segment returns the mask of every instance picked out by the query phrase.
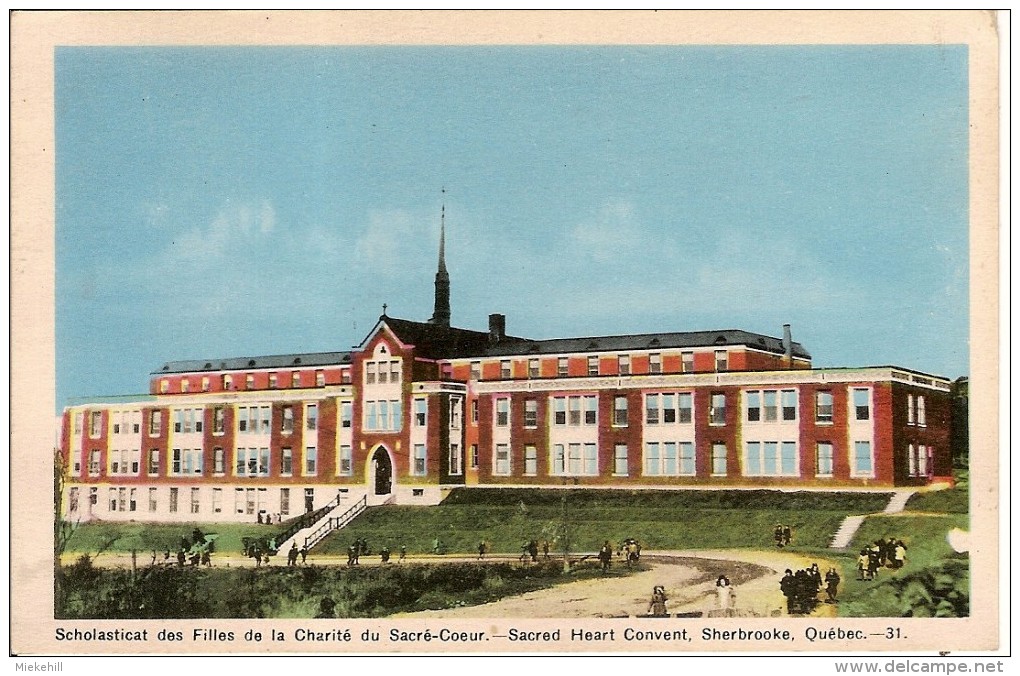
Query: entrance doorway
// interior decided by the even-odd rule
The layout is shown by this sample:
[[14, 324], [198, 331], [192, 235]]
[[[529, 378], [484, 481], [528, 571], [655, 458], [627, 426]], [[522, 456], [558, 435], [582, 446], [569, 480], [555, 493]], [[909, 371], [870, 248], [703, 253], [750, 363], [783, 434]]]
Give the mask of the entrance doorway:
[[388, 453], [384, 448], [380, 447], [374, 453], [372, 459], [372, 478], [374, 485], [374, 495], [387, 495], [391, 493], [393, 480], [392, 475], [392, 463]]

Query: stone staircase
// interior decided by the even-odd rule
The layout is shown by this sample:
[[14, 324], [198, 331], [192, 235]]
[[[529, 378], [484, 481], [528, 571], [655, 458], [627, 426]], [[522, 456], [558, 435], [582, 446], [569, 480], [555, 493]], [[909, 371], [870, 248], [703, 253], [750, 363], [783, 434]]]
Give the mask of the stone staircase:
[[284, 553], [290, 550], [291, 544], [296, 544], [299, 549], [304, 548], [311, 549], [331, 533], [346, 526], [364, 511], [367, 507], [367, 498], [363, 495], [358, 501], [337, 516], [336, 511], [339, 504], [339, 499], [333, 501], [317, 520], [295, 532], [285, 540], [279, 546], [277, 551]]
[[[853, 515], [845, 518], [830, 542], [829, 549], [846, 549], [856, 533], [868, 515]], [[912, 489], [895, 491], [881, 514], [895, 514], [903, 511], [909, 499], [916, 491]]]

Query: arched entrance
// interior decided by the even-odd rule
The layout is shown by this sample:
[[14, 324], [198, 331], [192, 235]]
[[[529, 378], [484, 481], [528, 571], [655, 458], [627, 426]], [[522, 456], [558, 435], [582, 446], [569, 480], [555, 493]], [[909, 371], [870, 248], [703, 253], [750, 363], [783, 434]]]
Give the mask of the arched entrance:
[[393, 469], [392, 462], [385, 448], [379, 446], [373, 454], [371, 462], [372, 473], [370, 479], [374, 487], [374, 495], [387, 495], [392, 492], [393, 476]]

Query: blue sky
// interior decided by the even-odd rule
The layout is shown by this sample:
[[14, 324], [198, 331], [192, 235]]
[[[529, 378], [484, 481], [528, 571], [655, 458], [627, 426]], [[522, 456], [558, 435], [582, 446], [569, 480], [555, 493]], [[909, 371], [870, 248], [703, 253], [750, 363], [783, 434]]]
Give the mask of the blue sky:
[[536, 338], [729, 328], [779, 335], [786, 321], [820, 366], [898, 365], [953, 377], [968, 373], [967, 48], [950, 46], [785, 47], [59, 48], [56, 57], [57, 406], [74, 397], [144, 392], [149, 373], [167, 360], [349, 349], [363, 338], [387, 302], [391, 316], [423, 320], [430, 316], [443, 185], [454, 325], [485, 330], [489, 312], [506, 313], [508, 333]]

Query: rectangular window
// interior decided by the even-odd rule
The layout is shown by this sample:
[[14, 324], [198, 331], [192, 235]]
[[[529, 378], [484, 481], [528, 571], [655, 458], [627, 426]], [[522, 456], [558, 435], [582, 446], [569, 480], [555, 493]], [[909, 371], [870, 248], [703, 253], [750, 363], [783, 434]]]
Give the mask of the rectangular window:
[[225, 409], [221, 406], [216, 406], [213, 410], [213, 434], [223, 434], [225, 431]]
[[458, 475], [462, 474], [462, 455], [460, 447], [458, 444], [450, 444], [449, 449], [449, 466], [451, 475]]
[[100, 450], [91, 450], [89, 456], [89, 476], [99, 476], [100, 472]]
[[293, 458], [292, 449], [288, 447], [281, 448], [281, 476], [291, 476], [293, 472]]
[[917, 398], [917, 425], [922, 426], [926, 426], [926, 420], [925, 397], [919, 395]]
[[246, 390], [254, 390], [255, 386], [254, 374], [246, 374], [245, 379]]
[[524, 427], [529, 428], [537, 428], [537, 400], [530, 399], [525, 401], [524, 414]]
[[692, 442], [681, 442], [678, 444], [679, 458], [679, 473], [682, 475], [695, 475], [695, 463], [694, 446]]
[[158, 511], [158, 498], [157, 489], [149, 487], [148, 492], [148, 512], [154, 512]]
[[352, 380], [351, 371], [349, 368], [346, 368], [341, 371], [341, 380], [342, 384], [351, 384]]
[[556, 444], [553, 446], [552, 469], [552, 474], [557, 475], [565, 474], [566, 469], [565, 460], [565, 447], [561, 444]]
[[619, 375], [623, 376], [630, 375], [631, 371], [631, 364], [629, 355], [618, 355], [618, 369]]
[[871, 445], [870, 441], [854, 441], [854, 454], [852, 466], [854, 476], [873, 476], [873, 460], [871, 452]]
[[89, 434], [90, 438], [98, 438], [101, 436], [102, 422], [102, 413], [99, 411], [94, 411], [90, 413], [89, 422]]
[[150, 449], [148, 456], [147, 470], [148, 476], [157, 476], [159, 473], [159, 449]]
[[599, 356], [589, 356], [587, 359], [587, 372], [589, 376], [595, 376], [599, 375]]
[[458, 397], [452, 397], [449, 399], [450, 405], [450, 429], [461, 429], [461, 417], [462, 413], [461, 408], [461, 399]]
[[648, 394], [646, 397], [646, 416], [645, 420], [647, 424], [654, 425], [659, 423], [660, 419], [659, 398], [659, 394]]
[[537, 448], [533, 445], [525, 445], [525, 462], [524, 475], [533, 476], [537, 475]]
[[423, 444], [415, 444], [413, 450], [413, 454], [412, 475], [423, 476], [426, 474], [426, 446]]
[[150, 412], [149, 421], [149, 432], [150, 436], [157, 436], [161, 435], [162, 427], [162, 411], [156, 410]]
[[470, 467], [473, 469], [477, 469], [479, 465], [479, 461], [478, 446], [473, 444], [470, 448], [469, 459]]
[[213, 469], [215, 474], [221, 475], [225, 473], [224, 450], [218, 447], [213, 449]]
[[117, 488], [110, 488], [108, 492], [109, 500], [109, 511], [113, 512], [117, 510]]
[[568, 397], [568, 424], [572, 426], [579, 426], [581, 423], [581, 397], [577, 396]]
[[190, 384], [188, 378], [183, 378], [180, 383], [180, 391], [183, 393], [188, 393], [190, 389]]
[[568, 446], [568, 473], [572, 475], [580, 474], [582, 470], [582, 465], [581, 444], [577, 443], [570, 443]]
[[774, 390], [767, 390], [763, 392], [764, 406], [764, 422], [776, 422], [778, 419], [778, 393]]
[[856, 388], [852, 390], [852, 396], [855, 415], [855, 419], [859, 421], [866, 421], [870, 419], [870, 401], [869, 390], [865, 388]]
[[71, 472], [72, 476], [80, 476], [82, 468], [82, 454], [81, 450], [77, 449], [71, 452], [71, 464], [72, 468]]
[[797, 420], [797, 392], [794, 390], [782, 390], [781, 395], [782, 417], [783, 421], [793, 421]]
[[686, 351], [681, 353], [681, 368], [683, 373], [690, 373], [694, 372], [694, 356], [693, 352]]
[[282, 414], [281, 431], [285, 434], [289, 434], [293, 432], [294, 426], [294, 412], [292, 406], [284, 406], [282, 409]]
[[678, 465], [677, 464], [677, 443], [669, 441], [662, 444], [663, 452], [663, 462], [662, 473], [669, 476], [673, 476], [677, 474]]
[[221, 381], [221, 386], [224, 391], [228, 391], [232, 389], [232, 375], [223, 375]]
[[301, 388], [301, 375], [300, 371], [293, 371], [291, 378], [291, 384], [292, 388]]
[[766, 441], [763, 445], [763, 460], [762, 465], [763, 473], [767, 475], [773, 475], [777, 474], [778, 462], [778, 452], [779, 446], [778, 442], [772, 441]]
[[223, 492], [221, 488], [212, 488], [212, 513], [222, 513], [222, 492]]
[[761, 418], [761, 396], [759, 391], [750, 391], [746, 393], [746, 404], [747, 408], [746, 413], [746, 420], [749, 422], [759, 422]]
[[402, 378], [402, 362], [398, 360], [391, 361], [389, 366], [390, 370], [390, 383], [400, 383]]
[[649, 476], [655, 476], [661, 474], [661, 468], [660, 445], [656, 442], [647, 442], [645, 445], [645, 474]]
[[374, 430], [379, 429], [377, 403], [374, 401], [369, 401], [365, 403], [365, 428], [369, 430]]
[[470, 380], [477, 381], [481, 379], [481, 365], [479, 361], [474, 361], [470, 363]]
[[348, 476], [353, 474], [352, 447], [348, 445], [341, 445], [339, 451], [339, 461], [338, 466], [339, 474]]
[[325, 375], [323, 370], [315, 370], [315, 383], [316, 387], [321, 387], [325, 386]]
[[726, 371], [728, 368], [728, 354], [726, 350], [715, 350], [715, 367], [716, 371]]
[[761, 455], [761, 443], [756, 441], [748, 441], [745, 446], [746, 452], [744, 467], [745, 475], [750, 476], [757, 476], [762, 474]]
[[317, 447], [313, 446], [309, 446], [305, 448], [304, 467], [304, 476], [314, 476], [317, 472]]
[[540, 362], [538, 358], [533, 358], [528, 360], [528, 378], [538, 378], [540, 375]]
[[797, 460], [796, 443], [792, 441], [782, 441], [780, 448], [780, 473], [785, 476], [795, 476], [797, 473]]
[[818, 391], [815, 396], [816, 414], [816, 423], [823, 424], [831, 424], [833, 421], [833, 394], [829, 391]]
[[664, 393], [662, 396], [662, 421], [666, 424], [676, 424], [676, 395], [672, 393]]
[[712, 476], [725, 476], [728, 474], [727, 465], [727, 448], [725, 444], [716, 442], [712, 444]]
[[628, 461], [628, 448], [626, 444], [618, 443], [614, 445], [614, 474], [618, 476], [626, 476], [629, 474]]
[[557, 376], [567, 376], [569, 372], [568, 363], [568, 359], [565, 357], [559, 357], [557, 360]]
[[589, 395], [584, 397], [584, 425], [597, 425], [597, 397]]
[[311, 431], [317, 431], [317, 412], [318, 414], [317, 404], [307, 404], [305, 410], [305, 416], [306, 430]]
[[816, 472], [816, 476], [823, 477], [829, 477], [833, 476], [833, 446], [831, 442], [818, 442], [816, 446], [816, 456], [815, 460]]
[[130, 488], [129, 492], [128, 509], [129, 511], [133, 512], [137, 510], [137, 488]]
[[721, 393], [713, 393], [711, 396], [711, 405], [709, 413], [709, 423], [712, 425], [725, 425], [726, 419], [726, 405], [725, 394]]
[[473, 425], [477, 425], [479, 418], [479, 403], [477, 399], [471, 399], [471, 422]]
[[69, 491], [69, 511], [73, 513], [79, 511], [79, 488], [75, 487], [71, 487]]
[[366, 384], [376, 384], [377, 365], [375, 362], [365, 362], [365, 380]]
[[586, 475], [598, 475], [598, 470], [597, 445], [593, 443], [585, 443], [583, 449], [583, 473]]
[[283, 517], [289, 515], [290, 507], [290, 488], [280, 488], [280, 513]]
[[566, 399], [563, 397], [556, 397], [554, 400], [554, 424], [559, 426], [566, 425]]
[[691, 393], [679, 393], [678, 398], [678, 422], [682, 424], [687, 423], [691, 423], [693, 420], [693, 399]]
[[352, 423], [353, 411], [352, 402], [346, 401], [341, 403], [340, 407], [341, 411], [341, 428], [351, 428]]
[[509, 475], [511, 472], [509, 449], [509, 444], [497, 444], [495, 449], [494, 466], [494, 474], [499, 475]]
[[415, 414], [414, 418], [416, 427], [426, 427], [427, 409], [427, 401], [423, 398], [416, 398], [414, 401], [414, 408]]
[[661, 373], [661, 354], [657, 353], [653, 353], [649, 355], [649, 373], [653, 374], [657, 374]]
[[191, 498], [190, 501], [190, 512], [193, 514], [198, 514], [200, 511], [200, 488], [192, 487], [190, 493]]
[[508, 379], [512, 377], [511, 361], [507, 360], [502, 360], [500, 363], [500, 375], [501, 379]]
[[165, 394], [169, 392], [169, 381], [163, 378], [160, 382], [160, 393]]
[[907, 394], [907, 425], [914, 425], [916, 412], [914, 398], [914, 394]]
[[268, 384], [269, 388], [274, 389], [278, 388], [278, 379], [276, 373], [273, 372], [268, 374]]
[[81, 412], [76, 412], [73, 416], [73, 427], [75, 435], [80, 435], [82, 432], [84, 420], [84, 414]]
[[615, 396], [614, 399], [613, 425], [617, 427], [624, 427], [628, 425], [628, 400], [626, 396]]
[[509, 423], [509, 407], [510, 403], [508, 398], [498, 398], [496, 401], [496, 419], [495, 424], [499, 427], [506, 427]]
[[174, 513], [178, 512], [178, 497], [179, 489], [175, 487], [171, 487], [169, 490], [169, 512]]

